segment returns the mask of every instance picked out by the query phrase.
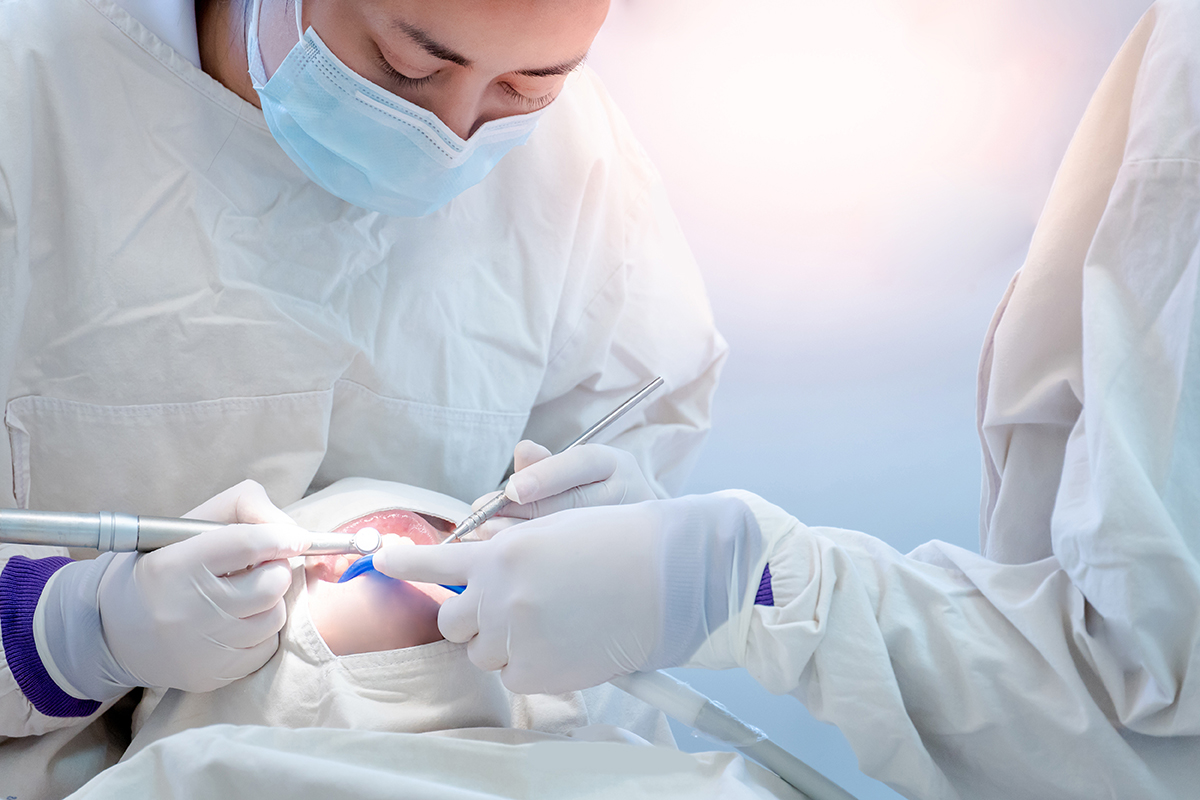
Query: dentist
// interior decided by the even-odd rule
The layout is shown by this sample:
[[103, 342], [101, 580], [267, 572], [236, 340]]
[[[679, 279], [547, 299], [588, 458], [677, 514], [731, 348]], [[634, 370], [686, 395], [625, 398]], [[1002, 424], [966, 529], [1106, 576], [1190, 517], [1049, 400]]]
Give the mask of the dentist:
[[35, 509], [209, 515], [233, 526], [148, 555], [92, 560], [54, 548], [0, 547], [0, 795], [63, 797], [121, 754], [128, 721], [99, 720], [132, 686], [152, 687], [142, 714], [165, 689], [221, 686], [257, 668], [275, 648], [287, 579], [279, 560], [303, 549], [303, 537], [276, 509], [343, 477], [362, 476], [415, 484], [469, 500], [500, 484], [515, 444], [525, 437], [560, 447], [651, 375], [664, 374], [667, 390], [623, 421], [613, 442], [633, 454], [657, 497], [678, 489], [709, 426], [710, 400], [724, 354], [698, 273], [655, 171], [584, 59], [607, 11], [607, 0], [17, 0], [0, 4], [0, 386], [5, 432], [0, 437], [0, 505]]

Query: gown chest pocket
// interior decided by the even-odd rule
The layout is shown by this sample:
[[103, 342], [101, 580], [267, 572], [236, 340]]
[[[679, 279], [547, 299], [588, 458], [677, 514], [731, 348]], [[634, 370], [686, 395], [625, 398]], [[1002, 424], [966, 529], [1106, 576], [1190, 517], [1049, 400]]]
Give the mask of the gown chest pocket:
[[11, 448], [15, 500], [20, 508], [81, 511], [115, 510], [154, 515], [178, 516], [226, 488], [250, 477], [262, 483], [275, 503], [282, 506], [302, 497], [325, 455], [332, 404], [332, 390], [257, 397], [141, 405], [96, 405], [40, 396], [22, 396], [7, 403], [4, 420]]
[[313, 484], [314, 491], [345, 477], [363, 477], [394, 481], [440, 492], [470, 503], [480, 495], [495, 489], [511, 459], [514, 446], [519, 441], [528, 418], [528, 412], [491, 411], [453, 407], [385, 397], [349, 380], [338, 380], [334, 387], [335, 397], [327, 455]]

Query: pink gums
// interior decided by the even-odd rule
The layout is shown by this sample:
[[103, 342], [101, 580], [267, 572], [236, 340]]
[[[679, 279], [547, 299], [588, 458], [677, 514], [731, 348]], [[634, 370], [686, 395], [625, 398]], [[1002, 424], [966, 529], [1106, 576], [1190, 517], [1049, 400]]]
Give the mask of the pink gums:
[[[371, 527], [383, 534], [396, 534], [409, 538], [418, 545], [439, 544], [445, 537], [446, 532], [452, 529], [452, 525], [436, 518], [430, 519], [414, 512], [398, 509], [387, 509], [367, 514], [338, 526], [334, 531], [341, 533], [354, 533], [363, 528]], [[312, 556], [307, 559], [306, 566], [313, 576], [322, 581], [335, 582], [358, 556], [330, 555], [326, 556]]]

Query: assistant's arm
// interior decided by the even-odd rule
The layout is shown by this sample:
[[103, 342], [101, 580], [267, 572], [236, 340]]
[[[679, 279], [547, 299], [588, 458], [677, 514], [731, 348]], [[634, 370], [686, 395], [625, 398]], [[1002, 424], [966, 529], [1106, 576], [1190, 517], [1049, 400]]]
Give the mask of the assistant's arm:
[[[768, 689], [795, 694], [817, 715], [844, 730], [869, 772], [920, 791], [934, 791], [938, 782], [1015, 793], [1032, 785], [1045, 797], [1171, 796], [1160, 781], [1195, 772], [1148, 762], [1180, 752], [1192, 763], [1200, 725], [1200, 383], [1200, 264], [1194, 256], [1200, 243], [1200, 159], [1155, 154], [1179, 144], [1160, 114], [1134, 114], [1128, 149], [1082, 266], [1081, 411], [1066, 442], [1049, 527], [1051, 556], [1030, 564], [1001, 564], [935, 541], [904, 557], [862, 533], [805, 527], [785, 513], [756, 499], [755, 516], [769, 545], [774, 607], [742, 605], [738, 626], [717, 633], [715, 664], [743, 663]], [[1176, 74], [1193, 68], [1176, 54], [1146, 62]], [[1146, 92], [1181, 84], [1152, 74]], [[1158, 112], [1178, 105], [1158, 101]]]
[[[1200, 239], [1200, 158], [1158, 157], [1126, 155], [1082, 267], [1082, 410], [1067, 440], [1049, 527], [1051, 557], [1024, 565], [1001, 564], [935, 541], [904, 557], [864, 534], [808, 527], [758, 500], [754, 514], [773, 546], [769, 558], [775, 607], [743, 605], [738, 627], [719, 632], [713, 645], [726, 655], [711, 662], [744, 664], [769, 690], [797, 695], [816, 716], [839, 725], [859, 754], [864, 770], [919, 795], [942, 796], [955, 787], [961, 796], [1018, 796], [1034, 787], [1041, 797], [1180, 796], [1162, 782], [1196, 774], [1194, 768], [1164, 768], [1154, 759], [1193, 759], [1200, 731], [1200, 365], [1200, 262], [1195, 257]], [[1134, 116], [1130, 147], [1153, 145], [1163, 118]], [[1156, 91], [1180, 84], [1160, 79], [1145, 84]], [[1165, 58], [1149, 64], [1188, 66]]]
[[[1153, 796], [1137, 791], [1156, 784], [1144, 765], [1131, 758], [1118, 726], [1135, 721], [1114, 704], [1130, 685], [1145, 685], [1146, 672], [1134, 666], [1135, 654], [1106, 640], [1093, 603], [1055, 558], [1025, 565], [1002, 565], [944, 543], [933, 542], [905, 556], [872, 537], [851, 531], [806, 527], [783, 511], [752, 495], [728, 500], [748, 504], [762, 533], [770, 576], [771, 606], [743, 599], [735, 622], [716, 630], [690, 663], [695, 666], [743, 666], [770, 691], [796, 695], [817, 718], [837, 724], [854, 748], [865, 772], [915, 797], [1015, 797], [1035, 786], [1041, 797], [1101, 797], [1115, 785], [1126, 789], [1113, 796]], [[1158, 629], [1152, 661], [1194, 638], [1192, 630]], [[1173, 734], [1195, 734], [1195, 700], [1184, 696], [1175, 707]], [[1123, 565], [1126, 578], [1157, 575], [1153, 560], [1135, 559]], [[1111, 671], [1119, 662], [1128, 665], [1130, 672]], [[1189, 662], [1174, 664], [1184, 676]], [[1196, 583], [1176, 588], [1192, 592]]]

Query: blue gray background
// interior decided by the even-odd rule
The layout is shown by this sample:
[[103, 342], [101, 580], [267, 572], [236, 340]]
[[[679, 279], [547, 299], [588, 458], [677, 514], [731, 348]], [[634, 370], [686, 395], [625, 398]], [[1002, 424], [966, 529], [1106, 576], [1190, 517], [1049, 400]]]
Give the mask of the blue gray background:
[[[733, 348], [715, 406], [715, 428], [686, 490], [695, 493], [739, 486], [756, 492], [808, 523], [852, 528], [874, 534], [904, 553], [930, 538], [978, 549], [979, 448], [975, 426], [975, 385], [978, 351], [995, 304], [1020, 263], [1062, 154], [1099, 78], [1149, 0], [617, 0], [590, 59], [660, 170], [709, 286], [717, 322]], [[865, 800], [899, 796], [858, 772], [854, 755], [836, 728], [813, 721], [795, 698], [771, 696], [741, 671], [713, 673], [677, 672]], [[716, 745], [677, 727], [681, 747], [712, 750]]]

